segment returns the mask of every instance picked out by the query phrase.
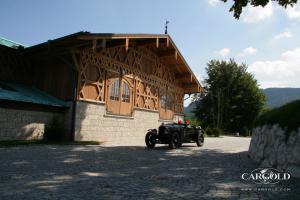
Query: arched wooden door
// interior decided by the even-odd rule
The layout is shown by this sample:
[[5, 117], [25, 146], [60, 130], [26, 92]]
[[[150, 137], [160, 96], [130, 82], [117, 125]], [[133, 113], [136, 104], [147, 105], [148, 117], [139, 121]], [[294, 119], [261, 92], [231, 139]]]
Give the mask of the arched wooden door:
[[120, 113], [122, 115], [131, 115], [132, 113], [133, 97], [132, 92], [132, 88], [129, 83], [125, 80], [123, 79], [121, 83], [121, 90]]
[[124, 79], [120, 78], [113, 78], [108, 80], [107, 89], [107, 103], [106, 101], [107, 112], [111, 114], [127, 115], [131, 115], [132, 113], [132, 107], [133, 101], [132, 88], [130, 84]]

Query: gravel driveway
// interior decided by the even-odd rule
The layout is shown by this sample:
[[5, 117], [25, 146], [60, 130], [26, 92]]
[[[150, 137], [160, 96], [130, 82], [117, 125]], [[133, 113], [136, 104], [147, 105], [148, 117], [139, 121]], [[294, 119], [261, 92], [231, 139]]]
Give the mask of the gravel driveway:
[[300, 199], [300, 187], [299, 180], [291, 180], [284, 184], [277, 185], [276, 188], [284, 188], [289, 191], [272, 192], [268, 191], [246, 191], [250, 190], [258, 190], [261, 186], [240, 179], [242, 173], [251, 171], [258, 167], [248, 159], [247, 154], [250, 138], [224, 137], [220, 138], [206, 138], [204, 147], [199, 148], [194, 144], [185, 144], [181, 149], [169, 150], [166, 146], [161, 145], [152, 150], [145, 148], [144, 144], [125, 144], [121, 146], [111, 144], [99, 146], [59, 145], [37, 145], [0, 148], [0, 200], [13, 199], [31, 200], [36, 199], [119, 199], [251, 199]]

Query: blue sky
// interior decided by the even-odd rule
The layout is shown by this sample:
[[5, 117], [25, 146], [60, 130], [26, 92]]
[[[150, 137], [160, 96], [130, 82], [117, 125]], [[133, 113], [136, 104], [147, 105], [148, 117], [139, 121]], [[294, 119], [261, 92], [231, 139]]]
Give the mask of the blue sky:
[[170, 20], [169, 33], [193, 70], [201, 80], [206, 77], [205, 68], [208, 61], [212, 59], [226, 59], [233, 58], [250, 66], [248, 70], [253, 73], [262, 88], [271, 87], [300, 87], [300, 6], [286, 9], [281, 8], [274, 3], [270, 4], [265, 8], [247, 8], [239, 21], [233, 18], [232, 13], [228, 13], [231, 1], [225, 4], [217, 0], [191, 0], [187, 1], [181, 0], [102, 0], [28, 0], [24, 1], [18, 0], [1, 0], [0, 15], [0, 36], [29, 46], [79, 31], [118, 33], [163, 33], [165, 19]]

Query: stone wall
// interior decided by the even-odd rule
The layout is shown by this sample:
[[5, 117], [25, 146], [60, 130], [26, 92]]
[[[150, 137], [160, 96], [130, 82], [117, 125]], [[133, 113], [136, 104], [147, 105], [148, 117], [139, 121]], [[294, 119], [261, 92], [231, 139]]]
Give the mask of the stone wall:
[[253, 132], [252, 137], [249, 149], [249, 154], [252, 159], [263, 167], [275, 167], [279, 169], [286, 169], [291, 172], [294, 177], [300, 177], [300, 127], [297, 131], [293, 131], [288, 134], [278, 125], [264, 125], [266, 126], [254, 128]]
[[40, 111], [27, 110], [23, 110], [8, 108], [0, 108], [0, 140], [23, 140], [38, 139], [42, 139], [45, 127], [45, 125], [52, 121], [53, 117], [57, 117], [64, 121], [62, 113], [55, 113]]
[[[95, 103], [83, 101], [78, 101], [76, 108], [75, 133], [75, 140], [94, 140], [108, 142], [112, 142], [115, 144], [120, 144], [124, 141], [128, 142], [133, 141], [133, 143], [139, 144], [144, 143], [144, 137], [148, 129], [158, 128], [158, 127], [163, 121], [159, 121], [159, 113], [157, 112], [139, 109], [135, 109], [132, 117], [112, 115], [106, 115], [105, 109], [105, 105], [100, 103]], [[177, 116], [173, 118], [175, 120], [183, 116]]]
[[72, 123], [73, 101], [66, 101], [67, 105], [68, 103], [69, 108], [64, 112], [62, 120], [63, 120], [65, 135], [65, 139], [68, 140], [72, 140]]

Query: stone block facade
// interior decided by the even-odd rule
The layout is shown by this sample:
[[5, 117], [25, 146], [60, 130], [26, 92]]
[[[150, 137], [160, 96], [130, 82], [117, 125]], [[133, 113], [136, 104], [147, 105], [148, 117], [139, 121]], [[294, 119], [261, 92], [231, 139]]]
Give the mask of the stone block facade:
[[287, 170], [291, 172], [292, 176], [300, 178], [300, 127], [297, 131], [293, 131], [287, 134], [285, 129], [284, 129], [277, 124], [275, 125], [267, 125], [260, 127], [255, 128], [253, 131], [252, 137], [249, 149], [249, 154], [252, 159], [263, 167], [275, 167], [279, 169], [283, 169]]
[[[106, 115], [105, 105], [100, 103], [95, 103], [84, 101], [77, 101], [76, 109], [75, 132], [75, 140], [93, 140], [107, 142], [122, 143], [122, 141], [126, 141], [130, 140], [138, 142], [144, 142], [144, 137], [148, 129], [158, 128], [158, 127], [163, 121], [159, 120], [159, 113], [151, 111], [139, 109], [135, 109], [132, 117], [113, 115]], [[182, 118], [182, 116], [175, 116], [173, 120], [178, 120], [178, 118]]]
[[50, 123], [53, 118], [57, 117], [63, 120], [64, 114], [60, 113], [56, 113], [41, 111], [28, 110], [24, 110], [9, 108], [0, 108], [0, 140], [23, 140], [42, 139], [45, 127], [46, 124]]
[[[75, 127], [75, 132], [74, 139], [78, 141], [95, 141], [112, 142], [116, 144], [121, 144], [126, 140], [127, 142], [132, 140], [139, 143], [144, 141], [144, 137], [148, 129], [158, 128], [161, 123], [170, 121], [160, 121], [158, 112], [139, 109], [135, 109], [132, 117], [113, 115], [106, 115], [105, 105], [100, 103], [95, 103], [84, 101], [77, 101], [76, 104]], [[0, 140], [31, 140], [42, 139], [45, 130], [45, 126], [50, 123], [54, 118], [58, 118], [65, 127], [65, 135], [66, 139], [71, 139], [72, 102], [68, 102], [69, 108], [67, 111], [58, 113], [33, 110], [25, 110], [9, 108], [0, 108]], [[183, 120], [183, 116], [176, 115], [173, 121]]]

